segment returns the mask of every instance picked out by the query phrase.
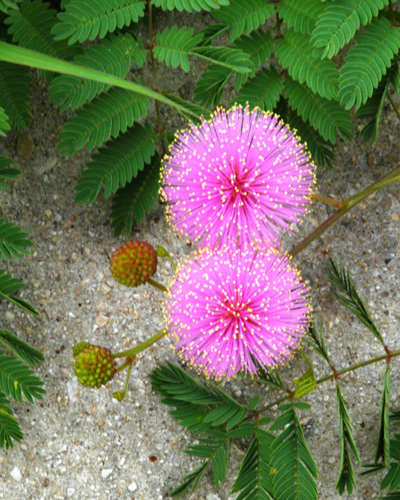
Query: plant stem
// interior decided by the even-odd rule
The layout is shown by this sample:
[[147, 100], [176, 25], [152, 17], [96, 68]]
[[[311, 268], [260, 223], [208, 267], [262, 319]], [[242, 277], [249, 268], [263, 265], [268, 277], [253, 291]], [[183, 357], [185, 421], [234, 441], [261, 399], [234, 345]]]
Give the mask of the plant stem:
[[128, 350], [113, 354], [113, 358], [121, 358], [126, 357], [133, 358], [139, 353], [143, 351], [155, 343], [167, 334], [168, 330], [167, 328], [164, 328], [148, 339], [135, 347]]
[[[340, 370], [334, 370], [336, 372], [317, 380], [316, 383], [318, 385], [322, 384], [329, 380], [336, 378], [341, 375], [378, 362], [385, 360], [388, 362], [388, 359], [395, 357], [400, 356], [400, 350], [395, 350], [375, 358], [372, 358], [362, 362]], [[261, 408], [255, 412], [257, 415], [269, 410], [276, 405], [289, 399], [293, 396], [288, 394]]]
[[311, 196], [314, 200], [319, 201], [335, 208], [339, 209], [341, 204], [341, 201], [324, 196], [318, 193], [313, 193]]
[[112, 75], [73, 63], [61, 60], [33, 50], [0, 41], [0, 60], [14, 64], [19, 64], [33, 68], [47, 70], [107, 84], [126, 89], [148, 97], [164, 103], [184, 113], [200, 118], [200, 116], [189, 108], [187, 108], [171, 100], [160, 93], [138, 84]]
[[147, 280], [146, 282], [151, 285], [155, 288], [160, 290], [164, 292], [164, 293], [168, 293], [169, 292], [168, 288], [161, 284], [151, 278], [147, 278]]
[[128, 370], [125, 381], [124, 387], [122, 391], [120, 391], [114, 392], [113, 397], [119, 401], [122, 402], [126, 395], [127, 390], [131, 372], [133, 364], [133, 359], [131, 358], [127, 358], [127, 359], [123, 365], [121, 365], [121, 367], [125, 365], [128, 366]]
[[400, 119], [400, 113], [396, 105], [391, 97], [389, 93], [387, 93], [387, 97], [394, 111], [399, 119]]
[[[153, 91], [158, 92], [157, 80], [156, 75], [156, 67], [154, 53], [154, 46], [153, 25], [152, 2], [148, 0], [149, 11], [149, 41], [151, 61], [153, 81]], [[158, 132], [161, 133], [163, 131], [161, 119], [160, 106], [158, 101], [155, 101], [157, 119], [158, 127]], [[162, 140], [163, 153], [166, 154], [168, 148], [165, 142], [165, 137]]]
[[400, 166], [394, 169], [376, 182], [372, 184], [364, 190], [340, 202], [340, 208], [305, 238], [288, 253], [292, 256], [295, 256], [307, 247], [311, 243], [322, 234], [331, 226], [352, 208], [376, 191], [382, 187], [388, 184], [399, 180], [400, 172]]

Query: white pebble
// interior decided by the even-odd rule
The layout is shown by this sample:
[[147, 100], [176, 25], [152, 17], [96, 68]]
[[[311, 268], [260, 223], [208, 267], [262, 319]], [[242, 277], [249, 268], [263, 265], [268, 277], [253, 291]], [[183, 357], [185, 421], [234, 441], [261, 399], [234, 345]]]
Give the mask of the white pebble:
[[111, 475], [113, 471], [113, 469], [103, 469], [101, 473], [102, 478], [104, 479]]
[[11, 472], [10, 474], [12, 478], [16, 481], [20, 481], [22, 479], [22, 475], [20, 470], [16, 465]]
[[136, 482], [133, 481], [132, 483], [128, 485], [128, 490], [132, 492], [136, 491], [137, 490], [137, 486]]
[[71, 487], [72, 488], [68, 488], [67, 491], [67, 495], [68, 497], [72, 497], [74, 495], [75, 491], [75, 489]]
[[207, 494], [206, 500], [221, 500], [219, 496], [215, 494], [209, 494], [208, 496]]

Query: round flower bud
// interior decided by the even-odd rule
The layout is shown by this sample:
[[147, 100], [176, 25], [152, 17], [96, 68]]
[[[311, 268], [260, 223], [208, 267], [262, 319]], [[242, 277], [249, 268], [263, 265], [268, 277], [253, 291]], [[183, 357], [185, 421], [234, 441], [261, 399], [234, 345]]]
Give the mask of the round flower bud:
[[146, 242], [142, 242], [135, 240], [126, 243], [114, 252], [111, 260], [110, 269], [113, 276], [117, 282], [129, 287], [136, 287], [143, 284], [154, 275], [157, 269], [157, 256], [156, 252], [152, 246]]
[[84, 348], [75, 358], [74, 372], [81, 384], [90, 387], [100, 387], [112, 379], [116, 372], [116, 363], [110, 350], [99, 346], [89, 345]]

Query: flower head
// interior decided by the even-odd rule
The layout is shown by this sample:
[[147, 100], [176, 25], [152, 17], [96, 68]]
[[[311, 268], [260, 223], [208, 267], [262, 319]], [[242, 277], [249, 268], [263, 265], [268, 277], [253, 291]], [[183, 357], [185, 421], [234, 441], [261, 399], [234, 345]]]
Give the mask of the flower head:
[[298, 345], [309, 324], [310, 301], [306, 287], [288, 256], [279, 254], [275, 249], [260, 249], [253, 245], [232, 250], [228, 247], [212, 250], [207, 248], [199, 251], [180, 265], [170, 287], [170, 296], [164, 304], [165, 317], [172, 335], [177, 341], [174, 346], [186, 362], [196, 366], [208, 376], [216, 378], [230, 378], [243, 370], [255, 376], [258, 366], [273, 367], [286, 361]]
[[78, 379], [78, 380], [82, 385], [92, 387], [100, 387], [112, 379], [116, 372], [116, 363], [110, 350], [102, 347], [85, 343], [79, 343], [74, 349], [75, 362], [74, 367], [74, 372]]
[[113, 278], [119, 283], [129, 287], [136, 287], [145, 283], [154, 275], [157, 269], [157, 254], [154, 248], [148, 243], [135, 240], [127, 242], [114, 252], [110, 264], [110, 268]]
[[213, 247], [237, 242], [240, 234], [239, 243], [255, 241], [261, 244], [274, 245], [282, 232], [290, 228], [289, 223], [299, 222], [306, 212], [314, 182], [314, 166], [307, 151], [296, 135], [273, 114], [256, 109], [252, 110], [236, 105], [227, 111], [219, 107], [209, 120], [202, 119], [201, 123], [179, 133], [164, 161], [161, 192], [164, 200], [168, 203], [167, 217], [176, 230], [193, 242], [199, 242], [202, 247], [208, 246]]

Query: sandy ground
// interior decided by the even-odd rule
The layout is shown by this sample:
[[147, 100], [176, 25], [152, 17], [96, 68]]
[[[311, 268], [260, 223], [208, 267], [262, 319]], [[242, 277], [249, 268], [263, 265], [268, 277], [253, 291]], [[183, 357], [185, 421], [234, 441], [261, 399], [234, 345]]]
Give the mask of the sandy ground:
[[[124, 403], [113, 400], [111, 392], [122, 389], [124, 377], [116, 377], [110, 386], [97, 391], [79, 387], [73, 373], [72, 347], [78, 342], [86, 340], [118, 351], [138, 343], [155, 333], [162, 326], [161, 293], [147, 285], [138, 289], [127, 289], [114, 282], [109, 271], [109, 257], [125, 240], [114, 237], [109, 225], [110, 203], [100, 196], [93, 206], [81, 206], [74, 202], [74, 186], [89, 156], [84, 150], [72, 158], [62, 158], [56, 148], [57, 134], [64, 119], [47, 101], [47, 89], [41, 80], [34, 84], [33, 119], [29, 131], [36, 148], [28, 161], [18, 156], [15, 149], [18, 132], [12, 132], [7, 140], [0, 141], [0, 153], [15, 157], [15, 166], [22, 171], [21, 181], [12, 184], [10, 191], [1, 193], [0, 216], [21, 226], [28, 232], [34, 244], [31, 255], [18, 263], [6, 264], [6, 269], [28, 284], [21, 294], [40, 311], [37, 320], [1, 301], [0, 306], [3, 326], [44, 352], [45, 360], [38, 372], [46, 384], [47, 396], [41, 404], [15, 406], [15, 412], [25, 434], [25, 440], [13, 450], [0, 452], [0, 498], [6, 500], [49, 499], [162, 500], [196, 462], [182, 450], [196, 439], [176, 424], [151, 387], [148, 376], [154, 367], [167, 360], [178, 361], [167, 338], [138, 357]], [[399, 319], [399, 292], [400, 188], [398, 184], [383, 189], [356, 208], [295, 259], [304, 277], [310, 283], [316, 316], [321, 320], [332, 359], [338, 369], [381, 354], [382, 348], [372, 335], [331, 296], [327, 274], [329, 257], [342, 260], [349, 267], [360, 294], [391, 349], [400, 348]], [[341, 199], [365, 187], [396, 166], [399, 160], [399, 122], [392, 110], [385, 108], [380, 141], [374, 146], [363, 144], [358, 135], [354, 142], [337, 146], [337, 171], [318, 171], [318, 191]], [[334, 385], [329, 383], [304, 398], [312, 405], [311, 410], [301, 413], [305, 436], [319, 468], [320, 499], [340, 499], [334, 488], [339, 465], [340, 449]], [[341, 387], [355, 425], [354, 435], [364, 464], [373, 460], [376, 438], [382, 375], [386, 366], [382, 363], [352, 373], [341, 379]], [[157, 205], [132, 237], [166, 247], [178, 259], [191, 249], [168, 230], [162, 205]], [[234, 500], [230, 490], [245, 452], [244, 442], [232, 447], [228, 481], [217, 489], [208, 473], [193, 498], [200, 500]], [[258, 392], [264, 405], [278, 396], [271, 390], [253, 383], [234, 380], [223, 386], [240, 400], [247, 401]], [[288, 250], [333, 212], [330, 208], [316, 203], [298, 233], [284, 239]], [[160, 77], [160, 87], [179, 92], [184, 98], [190, 97], [192, 76], [166, 70]], [[379, 477], [359, 478], [360, 468], [356, 466], [358, 489], [351, 497], [355, 500], [379, 498]], [[287, 381], [305, 371], [304, 362], [297, 356], [281, 373]], [[396, 409], [399, 395], [399, 361], [393, 360], [391, 406]], [[317, 377], [329, 374], [329, 369], [306, 347], [306, 351], [315, 362]], [[169, 263], [163, 261], [157, 274], [158, 281], [166, 283], [172, 272]], [[179, 124], [169, 110], [163, 108], [163, 120], [172, 130]]]

